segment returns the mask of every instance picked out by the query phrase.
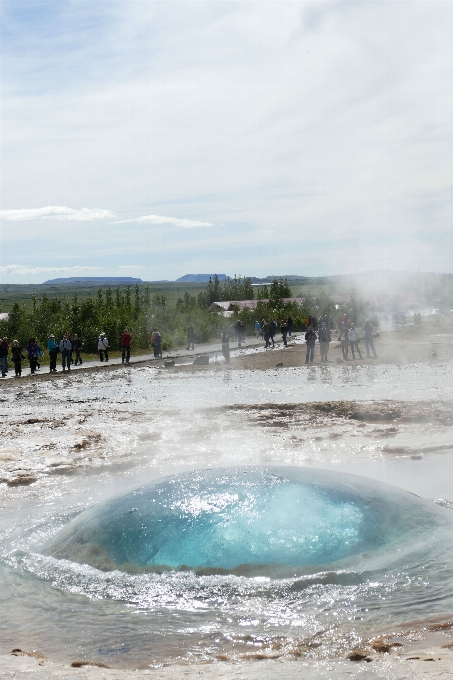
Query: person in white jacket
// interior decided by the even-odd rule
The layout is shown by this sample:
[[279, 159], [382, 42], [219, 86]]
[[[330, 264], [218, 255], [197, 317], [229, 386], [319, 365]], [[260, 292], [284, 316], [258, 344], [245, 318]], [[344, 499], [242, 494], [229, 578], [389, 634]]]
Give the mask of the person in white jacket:
[[108, 354], [108, 349], [109, 345], [108, 340], [105, 333], [100, 333], [97, 345], [99, 353], [99, 358], [102, 363], [104, 360], [107, 362], [109, 361]]
[[352, 358], [355, 359], [354, 349], [356, 349], [360, 359], [362, 358], [361, 352], [358, 345], [359, 341], [359, 335], [354, 323], [351, 323], [351, 327], [349, 333], [349, 340], [352, 354]]

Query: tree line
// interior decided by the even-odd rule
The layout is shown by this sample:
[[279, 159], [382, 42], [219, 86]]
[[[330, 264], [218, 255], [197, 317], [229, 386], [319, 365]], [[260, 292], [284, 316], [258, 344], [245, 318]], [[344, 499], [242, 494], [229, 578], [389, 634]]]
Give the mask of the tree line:
[[151, 332], [157, 328], [163, 338], [162, 349], [170, 349], [186, 342], [187, 330], [190, 326], [194, 329], [196, 343], [207, 342], [219, 336], [222, 327], [240, 320], [245, 324], [248, 334], [253, 333], [255, 321], [275, 319], [279, 325], [283, 317], [292, 316], [294, 330], [305, 331], [308, 316], [327, 314], [335, 319], [339, 313], [347, 313], [351, 321], [360, 322], [365, 316], [365, 304], [354, 298], [340, 309], [328, 295], [321, 295], [315, 298], [309, 294], [304, 297], [301, 303], [285, 302], [283, 298], [292, 298], [292, 292], [286, 279], [275, 279], [270, 285], [258, 288], [256, 309], [234, 310], [232, 318], [224, 318], [220, 312], [210, 309], [212, 302], [227, 300], [253, 300], [255, 291], [249, 278], [234, 277], [220, 282], [216, 275], [197, 296], [192, 296], [187, 292], [172, 306], [168, 305], [164, 296], [151, 296], [149, 288], [140, 289], [137, 284], [133, 290], [127, 286], [123, 293], [119, 287], [115, 290], [99, 288], [97, 295], [82, 299], [74, 292], [71, 300], [51, 299], [44, 293], [41, 299], [33, 296], [31, 309], [17, 302], [13, 306], [7, 321], [0, 321], [0, 336], [18, 340], [23, 348], [32, 336], [44, 348], [51, 333], [60, 339], [65, 332], [71, 337], [76, 333], [83, 339], [85, 352], [96, 352], [98, 335], [105, 331], [112, 350], [120, 349], [122, 331], [127, 326], [132, 336], [134, 349], [145, 349], [149, 347]]

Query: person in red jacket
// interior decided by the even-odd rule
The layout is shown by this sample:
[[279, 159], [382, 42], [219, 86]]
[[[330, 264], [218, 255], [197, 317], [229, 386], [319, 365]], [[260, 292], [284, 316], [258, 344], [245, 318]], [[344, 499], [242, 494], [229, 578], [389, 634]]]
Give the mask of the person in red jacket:
[[131, 339], [131, 335], [126, 327], [123, 332], [121, 337], [122, 343], [122, 363], [130, 364], [130, 355]]

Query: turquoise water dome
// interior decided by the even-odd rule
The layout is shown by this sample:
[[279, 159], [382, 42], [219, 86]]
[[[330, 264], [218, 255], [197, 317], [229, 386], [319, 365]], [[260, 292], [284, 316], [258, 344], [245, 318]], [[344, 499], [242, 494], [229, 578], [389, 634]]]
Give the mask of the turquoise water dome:
[[382, 547], [415, 529], [419, 531], [433, 521], [427, 505], [415, 496], [386, 485], [353, 475], [313, 469], [284, 467], [275, 468], [236, 467], [195, 471], [162, 479], [85, 511], [63, 529], [46, 549], [46, 553], [58, 558], [91, 565], [102, 570], [153, 571], [168, 569], [190, 569], [203, 572], [265, 573], [270, 564], [291, 568], [330, 563], [367, 551]]

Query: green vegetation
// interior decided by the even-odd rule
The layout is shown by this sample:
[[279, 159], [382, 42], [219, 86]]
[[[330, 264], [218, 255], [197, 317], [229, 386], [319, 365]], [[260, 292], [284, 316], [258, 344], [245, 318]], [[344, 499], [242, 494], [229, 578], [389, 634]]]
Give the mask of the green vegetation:
[[0, 322], [0, 335], [13, 339], [18, 339], [23, 348], [31, 337], [35, 337], [41, 347], [45, 348], [50, 332], [60, 339], [65, 331], [72, 337], [76, 333], [83, 339], [85, 352], [96, 352], [98, 333], [105, 332], [112, 350], [119, 349], [123, 329], [127, 327], [132, 335], [134, 348], [148, 349], [151, 332], [154, 328], [158, 328], [163, 338], [163, 350], [185, 343], [187, 328], [193, 325], [196, 342], [206, 342], [218, 333], [221, 326], [222, 318], [219, 314], [200, 307], [196, 304], [196, 299], [187, 294], [172, 307], [168, 305], [165, 297], [161, 295], [152, 296], [149, 288], [145, 286], [142, 292], [137, 284], [133, 291], [127, 286], [123, 293], [118, 287], [114, 292], [109, 288], [104, 292], [100, 288], [95, 297], [90, 296], [80, 299], [77, 292], [73, 292], [71, 300], [52, 299], [44, 293], [40, 302], [34, 295], [31, 300], [31, 306], [14, 302], [7, 321]]
[[254, 300], [254, 290], [249, 278], [242, 278], [236, 276], [232, 279], [228, 277], [220, 282], [216, 274], [213, 279], [210, 279], [204, 290], [198, 294], [198, 303], [200, 307], [209, 307], [213, 302], [220, 301], [229, 301], [250, 300]]
[[257, 287], [257, 306], [255, 310], [246, 309], [233, 311], [232, 317], [226, 318], [218, 311], [210, 309], [212, 301], [254, 299], [255, 291], [248, 278], [236, 277], [220, 282], [216, 276], [206, 284], [193, 284], [192, 296], [187, 289], [170, 304], [164, 293], [165, 287], [156, 293], [156, 287], [135, 285], [134, 290], [129, 287], [103, 290], [99, 288], [94, 296], [90, 291], [72, 289], [72, 295], [60, 297], [43, 292], [41, 300], [34, 294], [24, 300], [12, 302], [8, 321], [0, 321], [0, 335], [19, 340], [22, 347], [26, 346], [29, 338], [34, 337], [44, 350], [47, 345], [47, 339], [52, 332], [59, 340], [66, 331], [71, 338], [76, 332], [83, 341], [85, 353], [96, 353], [99, 332], [106, 332], [112, 352], [120, 348], [122, 331], [126, 326], [132, 334], [134, 351], [148, 349], [152, 331], [157, 328], [163, 337], [163, 349], [167, 350], [185, 344], [188, 327], [193, 326], [196, 343], [207, 342], [218, 336], [222, 327], [240, 320], [244, 323], [249, 334], [253, 334], [255, 321], [275, 319], [279, 325], [282, 319], [291, 314], [294, 330], [306, 330], [308, 316], [328, 314], [335, 321], [338, 314], [347, 313], [351, 321], [359, 323], [365, 318], [366, 304], [357, 297], [351, 297], [348, 302], [339, 305], [323, 291], [315, 297], [307, 291], [301, 303], [285, 303], [282, 299], [294, 296], [286, 279], [276, 279], [268, 286]]
[[[293, 323], [293, 330], [298, 331], [305, 331], [308, 327], [308, 318], [315, 316], [319, 318], [325, 315], [331, 318], [332, 327], [336, 327], [336, 321], [339, 315], [347, 314], [349, 321], [359, 324], [364, 322], [367, 315], [368, 306], [362, 299], [351, 296], [349, 300], [339, 305], [331, 297], [324, 293], [315, 297], [309, 293], [305, 295], [300, 302], [284, 302], [284, 298], [293, 297], [286, 281], [274, 280], [268, 290], [262, 293], [269, 293], [267, 298], [259, 296], [256, 310], [246, 308], [241, 310], [236, 309], [232, 319], [233, 323], [238, 320], [244, 323], [249, 333], [253, 332], [255, 322], [265, 320], [276, 320], [278, 329], [283, 318], [291, 316]], [[379, 323], [374, 319], [373, 323], [376, 327]]]
[[[0, 288], [0, 312], [10, 312], [15, 301], [31, 310], [34, 296], [38, 299], [45, 295], [52, 300], [59, 300], [63, 303], [72, 301], [74, 292], [76, 292], [79, 300], [82, 301], [90, 297], [96, 297], [99, 286], [94, 284], [87, 285], [81, 284], [9, 284], [1, 283]], [[179, 297], [183, 296], [185, 292], [196, 296], [205, 289], [206, 283], [182, 283], [165, 282], [161, 283], [144, 283], [138, 284], [142, 296], [147, 288], [152, 299], [154, 295], [164, 296], [168, 305], [175, 305]], [[123, 285], [119, 287], [121, 294], [125, 295], [127, 286]]]

